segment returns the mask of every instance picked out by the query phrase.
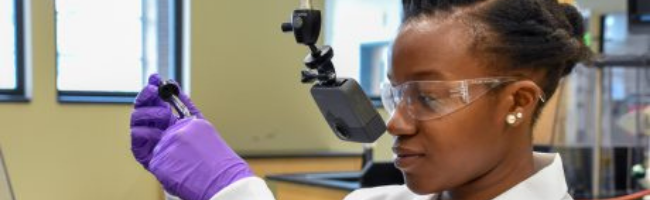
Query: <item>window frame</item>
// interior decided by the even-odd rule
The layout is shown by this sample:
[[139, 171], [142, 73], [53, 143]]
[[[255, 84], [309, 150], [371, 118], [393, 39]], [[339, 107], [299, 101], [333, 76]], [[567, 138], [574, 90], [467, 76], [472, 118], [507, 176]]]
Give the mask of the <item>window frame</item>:
[[[171, 36], [169, 37], [171, 45], [168, 50], [169, 68], [165, 69], [165, 73], [172, 79], [179, 83], [183, 83], [183, 71], [184, 51], [183, 47], [185, 30], [184, 25], [184, 14], [185, 0], [167, 0], [169, 4], [169, 8], [170, 12], [169, 17], [168, 31]], [[59, 103], [73, 103], [104, 104], [132, 104], [137, 96], [138, 92], [116, 92], [94, 91], [63, 91], [56, 87], [58, 84], [58, 78], [55, 81], [55, 87], [57, 91], [57, 99]], [[59, 71], [59, 67], [58, 56], [56, 56], [56, 76], [58, 77]], [[55, 34], [59, 33], [56, 29], [59, 28], [55, 25]], [[146, 77], [142, 77], [146, 83]]]
[[29, 99], [26, 94], [26, 74], [25, 72], [26, 64], [25, 37], [25, 5], [24, 1], [20, 0], [14, 0], [14, 5], [15, 35], [15, 47], [16, 53], [15, 57], [16, 77], [16, 87], [13, 89], [0, 89], [0, 102], [29, 102]]

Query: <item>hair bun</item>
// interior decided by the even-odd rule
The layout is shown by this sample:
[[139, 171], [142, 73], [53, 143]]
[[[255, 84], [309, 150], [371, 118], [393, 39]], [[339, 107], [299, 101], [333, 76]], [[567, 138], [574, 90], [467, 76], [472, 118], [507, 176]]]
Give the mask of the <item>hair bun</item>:
[[584, 19], [583, 18], [581, 14], [576, 7], [570, 4], [562, 3], [561, 6], [568, 21], [571, 27], [570, 34], [571, 32], [572, 37], [578, 38], [582, 38], [585, 33]]

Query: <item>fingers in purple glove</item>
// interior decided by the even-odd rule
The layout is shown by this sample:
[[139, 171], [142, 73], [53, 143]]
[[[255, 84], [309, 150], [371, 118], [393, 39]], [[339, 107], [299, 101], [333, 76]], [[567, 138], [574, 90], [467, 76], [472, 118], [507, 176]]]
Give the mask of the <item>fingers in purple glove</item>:
[[154, 106], [164, 106], [169, 107], [169, 105], [160, 98], [158, 94], [158, 86], [148, 85], [137, 95], [134, 105], [135, 108]]
[[157, 74], [151, 74], [148, 80], [148, 83], [138, 95], [136, 98], [135, 103], [135, 108], [141, 107], [152, 106], [158, 106], [167, 105], [163, 100], [159, 98], [158, 89], [158, 88], [162, 81], [161, 77]]
[[143, 107], [135, 109], [131, 115], [131, 127], [138, 126], [144, 126], [148, 127], [157, 128], [161, 130], [166, 130], [170, 126], [175, 123], [177, 119], [172, 113], [168, 106], [159, 106], [155, 107]]
[[162, 79], [159, 74], [155, 73], [153, 74], [151, 74], [148, 79], [148, 84], [151, 85], [158, 86], [162, 83]]
[[207, 200], [223, 189], [243, 178], [254, 176], [250, 168], [243, 159], [236, 154], [226, 143], [211, 123], [203, 119], [189, 118], [180, 120], [164, 132], [158, 144], [154, 149], [150, 164], [150, 170], [162, 184], [167, 191], [184, 199]]
[[137, 161], [143, 165], [145, 169], [149, 169], [149, 164], [153, 155], [152, 153], [154, 149], [160, 140], [162, 136], [162, 130], [156, 128], [141, 126], [137, 127], [131, 127], [131, 150], [133, 154]]
[[149, 169], [149, 164], [151, 160], [153, 151], [162, 136], [163, 131], [165, 130], [175, 122], [176, 118], [168, 107], [160, 106], [155, 107], [142, 107], [134, 110], [131, 116], [131, 149], [137, 161], [143, 165], [147, 169]]
[[178, 119], [173, 115], [169, 105], [158, 97], [158, 86], [160, 82], [160, 77], [156, 74], [150, 76], [149, 83], [138, 95], [135, 101], [134, 110], [131, 116], [131, 120], [130, 124], [131, 128], [131, 149], [137, 161], [143, 165], [147, 169], [149, 169], [149, 164], [153, 154], [152, 155], [153, 150], [160, 140], [163, 131], [173, 124]]

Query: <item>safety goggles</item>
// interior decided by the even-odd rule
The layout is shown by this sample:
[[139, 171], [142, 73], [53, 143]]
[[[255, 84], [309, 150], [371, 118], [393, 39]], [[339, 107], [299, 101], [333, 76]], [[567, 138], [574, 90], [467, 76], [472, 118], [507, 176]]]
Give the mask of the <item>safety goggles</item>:
[[393, 87], [390, 83], [382, 83], [381, 93], [382, 101], [385, 108], [391, 116], [399, 109], [405, 109], [409, 115], [418, 120], [429, 120], [439, 118], [464, 108], [490, 91], [504, 84], [517, 81], [519, 79], [512, 77], [493, 77], [489, 78], [482, 78], [452, 81], [409, 81]]

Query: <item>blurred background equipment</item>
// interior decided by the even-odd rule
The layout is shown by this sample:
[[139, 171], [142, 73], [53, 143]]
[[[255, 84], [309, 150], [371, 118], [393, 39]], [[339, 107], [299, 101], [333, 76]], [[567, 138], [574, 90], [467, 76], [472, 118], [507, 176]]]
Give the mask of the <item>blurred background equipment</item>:
[[628, 0], [628, 9], [629, 29], [631, 33], [648, 34], [650, 31], [650, 5], [647, 1], [643, 0]]
[[[578, 66], [570, 77], [563, 82], [564, 86], [559, 93], [560, 104], [557, 108], [551, 143], [552, 149], [562, 154], [564, 160], [565, 170], [571, 193], [575, 199], [596, 199], [620, 197], [641, 192], [647, 189], [646, 178], [648, 163], [650, 115], [650, 28], [650, 1], [629, 0], [628, 13], [603, 13], [599, 19], [592, 19], [599, 21], [600, 29], [597, 39], [599, 43], [598, 48], [601, 54], [599, 60], [593, 63], [593, 67]], [[590, 13], [588, 10], [585, 14], [585, 24], [589, 25]], [[588, 26], [587, 30], [595, 30]], [[590, 40], [589, 35], [585, 40]]]

